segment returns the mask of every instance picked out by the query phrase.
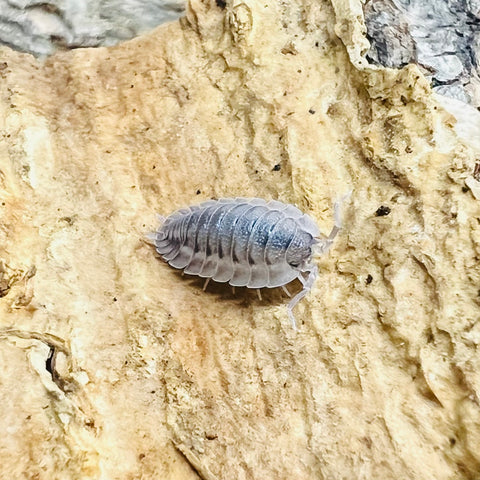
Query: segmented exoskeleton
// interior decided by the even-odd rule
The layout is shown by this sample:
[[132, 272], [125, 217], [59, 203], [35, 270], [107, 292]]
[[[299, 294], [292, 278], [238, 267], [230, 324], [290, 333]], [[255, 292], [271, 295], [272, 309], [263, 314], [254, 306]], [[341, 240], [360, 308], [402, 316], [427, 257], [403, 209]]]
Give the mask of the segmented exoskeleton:
[[190, 274], [206, 278], [205, 288], [210, 279], [219, 282], [227, 282], [233, 286], [243, 286], [256, 289], [282, 287], [298, 278], [304, 287], [288, 304], [288, 314], [294, 328], [296, 324], [292, 311], [294, 307], [311, 289], [318, 272], [317, 266], [312, 262], [312, 247], [317, 254], [327, 252], [340, 227], [339, 203], [335, 203], [335, 225], [327, 237], [322, 235], [312, 218], [294, 206], [277, 201], [268, 201], [258, 198], [226, 198], [204, 202], [198, 205], [178, 210], [165, 219], [157, 231], [149, 236], [157, 251], [171, 266]]

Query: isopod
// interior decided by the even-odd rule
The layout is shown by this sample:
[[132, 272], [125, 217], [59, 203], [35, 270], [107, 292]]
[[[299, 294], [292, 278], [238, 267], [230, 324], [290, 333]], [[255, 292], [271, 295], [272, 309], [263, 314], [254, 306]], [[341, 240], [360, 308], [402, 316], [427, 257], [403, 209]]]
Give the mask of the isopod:
[[256, 289], [282, 287], [288, 293], [284, 286], [298, 278], [304, 288], [290, 300], [287, 307], [288, 315], [295, 330], [296, 325], [293, 309], [297, 304], [311, 289], [318, 274], [318, 268], [313, 262], [313, 254], [324, 254], [331, 245], [341, 226], [339, 201], [334, 206], [334, 226], [328, 236], [322, 235], [313, 219], [293, 205], [274, 200], [268, 201], [258, 198], [224, 198], [217, 200], [211, 200], [176, 211], [166, 218], [156, 232], [148, 236], [159, 254], [168, 264], [189, 274], [206, 278], [204, 289], [210, 279], [219, 282], [227, 282], [234, 287], [243, 286]]

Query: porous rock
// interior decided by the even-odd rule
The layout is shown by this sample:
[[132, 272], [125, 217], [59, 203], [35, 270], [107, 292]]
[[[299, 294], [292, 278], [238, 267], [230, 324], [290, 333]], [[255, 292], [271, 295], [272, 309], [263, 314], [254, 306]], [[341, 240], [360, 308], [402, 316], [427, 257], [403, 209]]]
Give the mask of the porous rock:
[[477, 107], [480, 105], [478, 60], [479, 50], [478, 46], [480, 21], [479, 0], [367, 0], [364, 6], [367, 34], [371, 44], [367, 57], [373, 62], [389, 67], [401, 67], [409, 63], [416, 63], [431, 80], [437, 93], [471, 104]]
[[[362, 56], [366, 52], [360, 1], [223, 2], [191, 0], [185, 18], [113, 48], [83, 49], [54, 55], [44, 63], [6, 48], [1, 49], [0, 146], [0, 316], [1, 400], [0, 478], [279, 479], [451, 479], [474, 478], [480, 474], [480, 411], [479, 302], [480, 208], [472, 188], [478, 151], [456, 135], [453, 117], [438, 106], [427, 82], [415, 65], [396, 70], [368, 66]], [[311, 293], [297, 308], [298, 333], [288, 323], [285, 294], [276, 290], [264, 292], [261, 302], [251, 290], [232, 292], [226, 286], [212, 285], [203, 293], [201, 280], [181, 276], [158, 259], [143, 235], [157, 227], [155, 216], [213, 197], [258, 196], [294, 203], [314, 217], [324, 233], [331, 229], [333, 201], [352, 189], [351, 198], [344, 204], [343, 228], [329, 254], [319, 259], [320, 275]]]
[[185, 1], [181, 0], [86, 0], [79, 1], [74, 0], [0, 0], [0, 44], [7, 45], [17, 50], [31, 53], [39, 57], [47, 56], [59, 49], [67, 49], [83, 47], [111, 46], [149, 30], [164, 22], [175, 20], [180, 17], [183, 12]]

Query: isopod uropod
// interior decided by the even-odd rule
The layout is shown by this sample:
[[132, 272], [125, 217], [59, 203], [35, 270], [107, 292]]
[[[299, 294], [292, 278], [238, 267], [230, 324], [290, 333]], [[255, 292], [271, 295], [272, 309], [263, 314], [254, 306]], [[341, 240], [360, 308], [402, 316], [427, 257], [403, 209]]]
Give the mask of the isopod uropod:
[[210, 279], [219, 282], [227, 282], [231, 285], [257, 289], [281, 287], [287, 292], [285, 285], [298, 278], [304, 288], [290, 300], [287, 309], [292, 325], [296, 330], [296, 322], [292, 311], [295, 306], [311, 289], [319, 271], [312, 259], [313, 253], [326, 253], [340, 229], [339, 201], [335, 204], [334, 225], [328, 236], [322, 235], [313, 219], [294, 206], [277, 201], [268, 201], [258, 198], [225, 198], [217, 200], [209, 200], [198, 205], [178, 210], [166, 218], [156, 232], [148, 235], [160, 256], [174, 268], [181, 269], [186, 273], [206, 278], [205, 288]]

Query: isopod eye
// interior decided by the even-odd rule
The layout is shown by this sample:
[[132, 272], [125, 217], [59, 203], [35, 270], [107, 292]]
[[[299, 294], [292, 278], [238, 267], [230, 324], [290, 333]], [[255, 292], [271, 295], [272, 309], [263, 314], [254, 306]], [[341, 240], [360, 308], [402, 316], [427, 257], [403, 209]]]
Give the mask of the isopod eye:
[[291, 242], [287, 250], [286, 255], [286, 260], [289, 265], [293, 268], [298, 269], [302, 269], [306, 262], [308, 262], [312, 254], [313, 237], [307, 232], [297, 231], [296, 235]]

